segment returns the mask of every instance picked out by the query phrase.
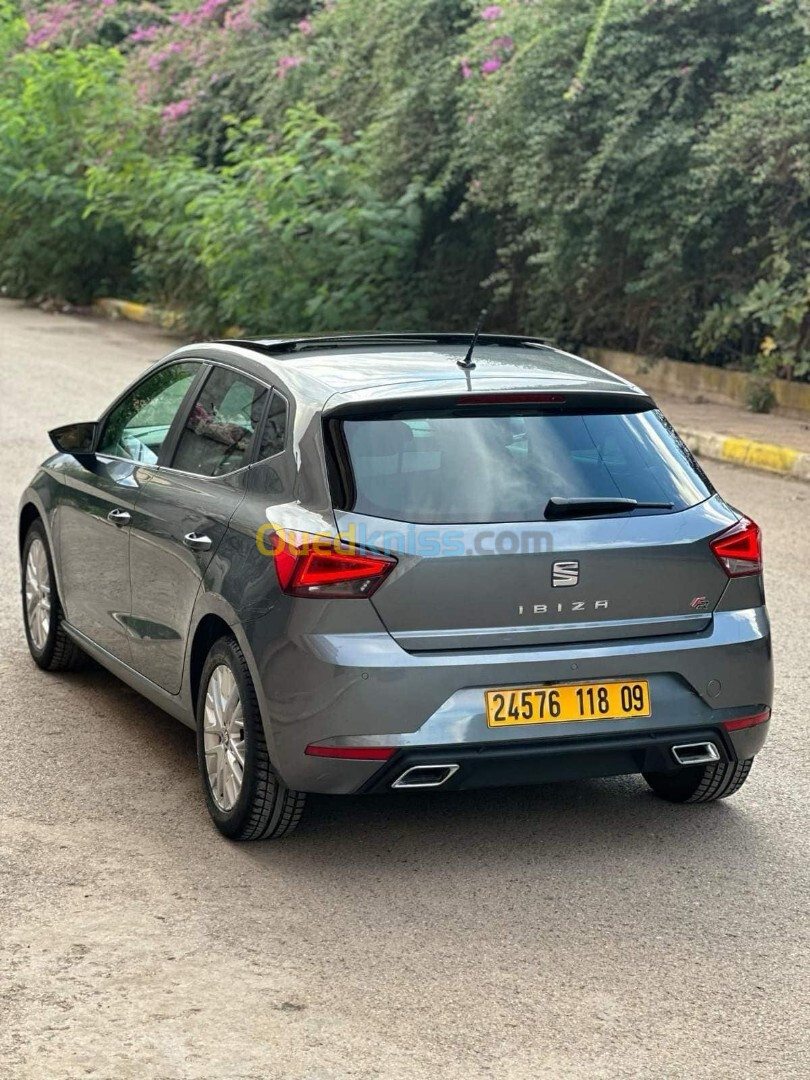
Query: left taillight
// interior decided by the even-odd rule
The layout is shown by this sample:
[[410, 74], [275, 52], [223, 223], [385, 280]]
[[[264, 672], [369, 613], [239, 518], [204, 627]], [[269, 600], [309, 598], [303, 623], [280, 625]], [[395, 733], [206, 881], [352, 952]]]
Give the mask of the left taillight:
[[710, 547], [730, 578], [761, 573], [763, 567], [762, 556], [761, 530], [757, 524], [744, 516], [737, 524], [711, 541]]
[[296, 539], [296, 543], [285, 542], [277, 545], [273, 556], [279, 585], [285, 594], [298, 597], [337, 598], [365, 598], [372, 595], [396, 564], [396, 558], [353, 548], [349, 549], [322, 537], [310, 536]]

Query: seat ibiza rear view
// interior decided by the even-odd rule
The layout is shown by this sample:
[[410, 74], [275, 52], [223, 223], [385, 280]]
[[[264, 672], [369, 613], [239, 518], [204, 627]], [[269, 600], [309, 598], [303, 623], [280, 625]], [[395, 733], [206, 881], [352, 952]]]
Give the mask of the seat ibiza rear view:
[[637, 387], [590, 363], [532, 339], [481, 335], [472, 354], [467, 335], [426, 334], [219, 342], [182, 347], [160, 361], [115, 400], [99, 421], [67, 425], [50, 433], [58, 452], [42, 465], [21, 499], [20, 540], [25, 628], [33, 659], [45, 670], [71, 669], [89, 655], [195, 731], [204, 798], [217, 828], [234, 840], [281, 836], [296, 827], [309, 792], [337, 794], [479, 787], [640, 773], [654, 793], [674, 803], [710, 802], [738, 791], [766, 738], [772, 700], [771, 641], [763, 590], [760, 529], [723, 500], [651, 399]]

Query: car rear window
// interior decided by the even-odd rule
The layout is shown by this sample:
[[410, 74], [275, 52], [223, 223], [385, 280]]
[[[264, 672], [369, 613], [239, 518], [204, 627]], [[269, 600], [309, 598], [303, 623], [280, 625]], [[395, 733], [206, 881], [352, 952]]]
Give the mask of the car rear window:
[[[511, 522], [543, 520], [549, 498], [622, 497], [673, 504], [672, 513], [702, 501], [714, 493], [710, 484], [678, 436], [658, 410], [631, 413], [550, 414], [523, 412], [463, 416], [442, 414], [400, 418], [343, 420], [342, 427], [353, 479], [349, 510], [382, 518], [428, 524]], [[633, 513], [661, 513], [641, 510]]]

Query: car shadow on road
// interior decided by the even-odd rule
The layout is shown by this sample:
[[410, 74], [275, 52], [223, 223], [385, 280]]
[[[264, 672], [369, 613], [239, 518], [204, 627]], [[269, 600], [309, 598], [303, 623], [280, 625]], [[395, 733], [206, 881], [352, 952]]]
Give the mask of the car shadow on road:
[[[446, 869], [484, 860], [490, 868], [513, 865], [516, 857], [528, 862], [547, 860], [582, 865], [582, 859], [602, 864], [655, 856], [689, 861], [692, 855], [722, 863], [755, 850], [760, 832], [757, 817], [746, 812], [746, 791], [726, 803], [679, 807], [653, 797], [640, 777], [615, 778], [453, 792], [417, 791], [361, 796], [310, 796], [298, 831], [282, 840], [228, 846], [232, 856], [248, 864], [300, 870], [316, 862], [320, 868], [361, 871], [371, 865], [412, 863], [414, 867]], [[209, 824], [198, 786], [193, 733], [103, 671], [93, 670], [71, 678], [72, 687], [97, 716], [104, 715], [104, 725], [126, 755], [137, 748], [140, 773], [173, 778], [163, 797], [175, 813], [183, 806], [178, 835], [197, 842], [226, 844]], [[138, 786], [134, 777], [130, 799], [138, 801]]]
[[362, 873], [370, 867], [411, 863], [414, 870], [448, 873], [477, 863], [486, 865], [491, 873], [512, 870], [516, 864], [555, 863], [557, 872], [581, 872], [589, 866], [620, 874], [622, 864], [645, 865], [702, 862], [735, 863], [739, 853], [755, 851], [759, 830], [756, 821], [745, 813], [745, 800], [700, 806], [676, 806], [653, 797], [640, 777], [617, 778], [457, 792], [415, 792], [356, 797], [310, 796], [298, 832], [287, 840], [243, 847], [245, 857], [258, 863], [283, 864], [293, 869], [317, 859], [319, 866]]

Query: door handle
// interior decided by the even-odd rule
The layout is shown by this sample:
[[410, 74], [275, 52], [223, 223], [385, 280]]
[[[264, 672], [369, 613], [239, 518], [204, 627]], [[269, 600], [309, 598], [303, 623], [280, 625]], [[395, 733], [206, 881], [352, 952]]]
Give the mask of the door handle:
[[128, 525], [131, 520], [131, 515], [128, 511], [116, 508], [108, 513], [107, 520], [117, 526], [121, 526]]
[[193, 551], [205, 551], [210, 549], [212, 545], [212, 541], [210, 537], [206, 536], [200, 536], [193, 532], [185, 535], [183, 539], [184, 545]]

